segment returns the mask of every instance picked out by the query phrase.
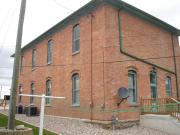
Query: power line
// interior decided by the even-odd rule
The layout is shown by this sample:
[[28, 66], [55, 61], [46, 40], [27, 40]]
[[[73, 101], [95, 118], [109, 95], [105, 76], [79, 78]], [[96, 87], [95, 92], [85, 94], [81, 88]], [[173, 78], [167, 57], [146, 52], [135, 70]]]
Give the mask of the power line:
[[[9, 9], [9, 11], [8, 11], [8, 18], [7, 19], [6, 22], [8, 22], [7, 26], [8, 26], [6, 30], [3, 35], [4, 35], [2, 43], [1, 43], [2, 45], [0, 46], [0, 54], [2, 51], [4, 46], [4, 44], [7, 38], [7, 34], [9, 30], [11, 25], [12, 25], [12, 21], [11, 20], [13, 17], [11, 17], [14, 16], [15, 13], [16, 13], [16, 10], [17, 10], [18, 6], [16, 5], [16, 7], [13, 6], [11, 9]], [[11, 14], [10, 14], [10, 10], [12, 10]], [[5, 24], [5, 23], [2, 23], [2, 26], [3, 26], [3, 24]], [[9, 15], [11, 16], [9, 17]], [[10, 21], [8, 22], [8, 20]], [[13, 9], [13, 8], [15, 8]], [[10, 18], [10, 19], [9, 19]]]
[[75, 12], [73, 10], [63, 5], [58, 2], [56, 1], [58, 0], [52, 0], [55, 4], [71, 12]]

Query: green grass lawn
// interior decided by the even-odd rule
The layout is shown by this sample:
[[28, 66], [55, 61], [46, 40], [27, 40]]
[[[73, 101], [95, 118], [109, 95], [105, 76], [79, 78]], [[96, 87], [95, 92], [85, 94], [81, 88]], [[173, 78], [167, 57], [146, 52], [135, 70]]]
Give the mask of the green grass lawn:
[[[18, 120], [16, 120], [15, 123], [15, 125], [24, 125], [26, 127], [32, 128], [33, 130], [33, 135], [38, 135], [39, 133], [39, 129], [36, 127], [28, 124], [20, 121]], [[2, 114], [0, 114], [0, 127], [6, 127], [7, 126], [8, 118], [8, 117]], [[43, 133], [43, 135], [57, 135], [57, 134], [50, 132], [46, 130], [44, 130]]]

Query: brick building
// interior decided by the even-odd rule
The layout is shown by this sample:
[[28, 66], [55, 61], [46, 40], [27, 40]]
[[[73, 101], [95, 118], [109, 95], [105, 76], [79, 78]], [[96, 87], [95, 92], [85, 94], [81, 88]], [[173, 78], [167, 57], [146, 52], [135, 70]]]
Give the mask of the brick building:
[[[78, 10], [22, 48], [22, 58], [19, 82], [19, 93], [42, 94], [57, 96], [65, 96], [67, 100], [46, 100], [46, 114], [67, 117], [80, 118], [98, 120], [110, 120], [112, 115], [116, 115], [122, 120], [137, 120], [139, 117], [139, 111], [116, 112], [117, 109], [124, 110], [136, 110], [139, 106], [139, 98], [158, 98], [170, 96], [177, 97], [180, 89], [180, 56], [180, 50], [178, 40], [178, 36], [180, 35], [180, 31], [172, 26], [126, 3], [119, 0], [93, 0]], [[130, 97], [119, 106], [116, 104], [120, 101], [116, 93], [120, 87], [126, 87], [129, 91]], [[18, 96], [18, 102], [25, 105], [32, 104], [39, 105], [39, 100], [37, 99]]]

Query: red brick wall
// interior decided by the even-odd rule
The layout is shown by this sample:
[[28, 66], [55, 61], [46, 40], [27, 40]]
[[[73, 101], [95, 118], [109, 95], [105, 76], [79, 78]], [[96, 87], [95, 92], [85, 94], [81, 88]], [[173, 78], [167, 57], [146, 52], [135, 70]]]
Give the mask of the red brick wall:
[[[118, 17], [118, 12], [117, 10], [107, 6], [105, 16], [106, 14], [106, 42], [104, 48], [104, 52], [105, 56], [104, 59], [105, 63], [104, 70], [105, 77], [106, 103], [106, 107], [113, 108], [117, 108], [116, 103], [116, 97], [118, 88], [123, 86], [128, 88], [128, 69], [135, 69], [137, 73], [137, 81], [138, 97], [151, 98], [150, 79], [149, 74], [153, 67], [142, 62], [138, 61], [125, 61], [131, 59], [131, 58], [120, 53], [120, 42], [119, 38]], [[151, 58], [165, 57], [169, 56], [173, 56], [172, 43], [171, 34], [163, 29], [131, 14], [120, 10], [121, 22], [122, 38], [123, 50], [128, 53], [142, 59]], [[157, 92], [159, 98], [166, 97], [165, 88], [165, 82], [166, 76], [170, 76], [172, 80], [172, 87], [173, 97], [176, 97], [176, 84], [175, 75], [160, 69], [156, 68], [157, 74]], [[157, 65], [174, 72], [174, 64], [173, 57], [168, 58], [156, 59], [151, 60], [151, 59], [147, 60], [147, 61]], [[119, 115], [119, 119], [131, 119], [138, 118], [138, 112], [136, 113], [121, 113], [115, 115]], [[137, 107], [129, 104], [125, 101], [121, 105], [120, 109], [137, 109]], [[176, 50], [180, 49], [176, 47]], [[176, 46], [178, 46], [176, 42]], [[177, 71], [180, 72], [180, 70]]]
[[[138, 92], [138, 97], [151, 98], [150, 88], [149, 73], [152, 68], [152, 66], [143, 63], [139, 61], [134, 61], [118, 62], [116, 61], [132, 59], [120, 53], [119, 46], [118, 12], [117, 10], [107, 5], [103, 5], [93, 12], [92, 23], [92, 70], [91, 67], [91, 14], [82, 16], [65, 27], [39, 43], [35, 46], [23, 52], [24, 60], [24, 66], [23, 71], [20, 76], [19, 83], [23, 85], [23, 93], [30, 93], [30, 85], [32, 80], [35, 84], [35, 94], [40, 94], [45, 93], [46, 80], [50, 78], [52, 82], [52, 96], [65, 96], [66, 100], [52, 100], [51, 107], [46, 107], [46, 114], [53, 115], [58, 115], [68, 117], [73, 117], [89, 119], [91, 118], [99, 120], [110, 120], [112, 115], [116, 115], [121, 119], [139, 119], [139, 112], [117, 113], [112, 112], [113, 109], [137, 109], [138, 105], [134, 106], [130, 105], [125, 101], [121, 104], [119, 108], [117, 106], [117, 91], [120, 86], [128, 87], [128, 70], [133, 68], [137, 70]], [[125, 51], [141, 58], [167, 56], [172, 55], [172, 46], [170, 33], [169, 33], [158, 27], [133, 15], [123, 12], [120, 12], [122, 20], [123, 48]], [[76, 72], [80, 74], [80, 107], [72, 107], [72, 96], [71, 75]], [[172, 77], [173, 89], [173, 96], [177, 95], [176, 94], [175, 76], [160, 69], [156, 69], [158, 77], [158, 97], [165, 97], [165, 78], [167, 74]], [[72, 28], [76, 23], [80, 24], [80, 53], [72, 56]], [[173, 58], [157, 60], [150, 61], [170, 70], [174, 70]], [[53, 51], [52, 64], [47, 66], [47, 43], [49, 39], [53, 39]], [[36, 48], [37, 54], [37, 67], [34, 71], [31, 67], [32, 50]], [[91, 86], [92, 88], [93, 106], [93, 112], [91, 116], [90, 106], [91, 102]], [[29, 98], [23, 97], [23, 104], [29, 104]], [[35, 105], [39, 104], [39, 99], [35, 99]], [[111, 110], [111, 111], [103, 111], [103, 106], [105, 110]], [[180, 65], [178, 68], [178, 72], [180, 72]], [[178, 45], [176, 40], [176, 49]], [[92, 86], [91, 85], [91, 76], [92, 78]]]

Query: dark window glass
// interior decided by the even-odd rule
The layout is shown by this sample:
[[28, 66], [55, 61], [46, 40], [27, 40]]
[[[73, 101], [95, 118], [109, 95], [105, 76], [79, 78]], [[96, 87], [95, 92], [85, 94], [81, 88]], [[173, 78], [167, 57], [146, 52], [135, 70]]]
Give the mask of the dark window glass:
[[[23, 90], [22, 89], [22, 85], [20, 83], [19, 88], [19, 94], [20, 94], [22, 94]], [[22, 101], [22, 96], [20, 95], [19, 98], [19, 103], [23, 102]]]
[[73, 53], [78, 52], [79, 52], [80, 48], [80, 27], [81, 26], [77, 25], [73, 28], [73, 39], [72, 43], [73, 41], [72, 46], [72, 51]]
[[36, 51], [37, 50], [33, 49], [32, 54], [32, 68], [35, 68], [36, 64]]
[[52, 40], [50, 40], [48, 41], [47, 54], [47, 64], [53, 63], [52, 62], [52, 48], [53, 44]]
[[80, 96], [79, 92], [80, 90], [79, 83], [79, 75], [78, 74], [74, 74], [72, 77], [72, 104], [75, 105], [80, 105], [80, 97], [79, 94]]
[[151, 72], [150, 75], [150, 79], [151, 93], [151, 98], [157, 98], [157, 79], [156, 72]]
[[[52, 81], [48, 80], [46, 82], [46, 96], [51, 96], [51, 82]], [[45, 102], [46, 100], [46, 105], [49, 105], [51, 103], [51, 99], [50, 98], [46, 98]]]
[[21, 57], [20, 69], [20, 72], [24, 71], [23, 70], [24, 61], [24, 57], [22, 56]]
[[166, 77], [166, 95], [168, 96], [172, 96], [172, 92], [171, 79], [170, 77]]
[[131, 70], [131, 71], [128, 72], [128, 83], [129, 97], [128, 99], [129, 103], [136, 103], [137, 101], [137, 79], [136, 72]]
[[[34, 83], [31, 83], [31, 90], [30, 95], [34, 95], [34, 92], [35, 88]], [[30, 97], [30, 104], [34, 103], [34, 97]]]

